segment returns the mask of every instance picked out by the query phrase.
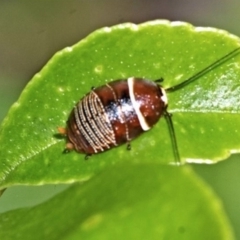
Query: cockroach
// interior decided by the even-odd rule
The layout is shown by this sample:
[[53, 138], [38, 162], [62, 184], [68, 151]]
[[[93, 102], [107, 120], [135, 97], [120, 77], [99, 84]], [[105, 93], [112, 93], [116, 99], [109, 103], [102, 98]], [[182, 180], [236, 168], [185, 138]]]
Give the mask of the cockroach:
[[188, 79], [174, 86], [165, 89], [159, 84], [163, 79], [152, 81], [141, 78], [133, 77], [112, 81], [99, 87], [93, 89], [81, 99], [72, 110], [68, 119], [66, 128], [58, 128], [59, 133], [66, 136], [67, 140], [65, 151], [75, 150], [80, 153], [84, 153], [87, 157], [93, 154], [100, 153], [126, 143], [129, 150], [130, 148], [130, 142], [144, 132], [152, 128], [159, 120], [163, 115], [167, 121], [171, 138], [174, 156], [177, 163], [181, 163], [173, 123], [171, 118], [171, 114], [167, 111], [168, 102], [166, 93], [175, 91], [187, 85], [239, 53], [240, 47], [239, 47], [222, 57]]

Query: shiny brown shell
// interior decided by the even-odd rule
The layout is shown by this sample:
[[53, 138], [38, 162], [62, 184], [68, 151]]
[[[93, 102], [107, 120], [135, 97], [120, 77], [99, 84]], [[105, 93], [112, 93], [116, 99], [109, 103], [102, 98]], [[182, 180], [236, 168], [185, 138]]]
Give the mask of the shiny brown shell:
[[129, 78], [124, 80], [116, 80], [94, 89], [79, 101], [70, 114], [67, 124], [66, 130], [60, 128], [59, 132], [67, 135], [67, 140], [66, 149], [69, 150], [73, 149], [81, 153], [88, 155], [94, 154], [105, 151], [125, 143], [129, 144], [131, 140], [137, 137], [142, 133], [150, 129], [159, 119], [161, 117], [167, 106], [167, 98], [164, 90], [155, 82], [139, 78]]

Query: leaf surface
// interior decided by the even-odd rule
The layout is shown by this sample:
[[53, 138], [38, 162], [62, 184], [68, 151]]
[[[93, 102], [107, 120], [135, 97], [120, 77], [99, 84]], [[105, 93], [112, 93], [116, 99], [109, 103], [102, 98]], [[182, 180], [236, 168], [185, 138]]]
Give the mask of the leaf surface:
[[234, 239], [231, 228], [219, 201], [203, 182], [196, 177], [189, 167], [162, 166], [161, 164], [121, 164], [111, 167], [84, 184], [76, 184], [48, 201], [35, 207], [11, 211], [0, 215], [0, 238], [5, 240], [16, 239], [39, 239], [60, 239], [64, 240], [83, 239], [174, 239], [179, 240], [183, 239], [208, 240], [216, 239], [221, 240], [230, 240]]
[[[108, 28], [104, 28], [96, 31], [72, 47], [68, 47], [54, 55], [42, 70], [34, 76], [22, 93], [18, 101], [13, 105], [1, 126], [0, 133], [0, 183], [1, 187], [19, 184], [34, 184], [81, 181], [88, 179], [102, 169], [119, 161], [168, 163], [173, 161], [173, 152], [166, 122], [162, 119], [150, 130], [132, 142], [132, 151], [127, 151], [125, 145], [101, 154], [95, 155], [88, 161], [84, 161], [84, 156], [75, 152], [68, 154], [61, 154], [65, 146], [65, 141], [56, 137], [58, 126], [64, 126], [70, 112], [75, 104], [94, 86], [99, 86], [116, 79], [134, 76], [155, 80], [161, 77], [165, 78], [163, 85], [167, 88], [185, 80], [234, 49], [239, 45], [239, 39], [224, 31], [211, 28], [194, 28], [189, 24], [181, 22], [172, 22], [158, 20], [138, 25], [130, 24], [123, 24]], [[227, 158], [231, 152], [238, 152], [240, 148], [239, 114], [240, 90], [239, 82], [240, 76], [240, 56], [238, 55], [223, 64], [182, 89], [168, 94], [169, 106], [168, 110], [172, 113], [176, 136], [182, 161], [213, 162]]]

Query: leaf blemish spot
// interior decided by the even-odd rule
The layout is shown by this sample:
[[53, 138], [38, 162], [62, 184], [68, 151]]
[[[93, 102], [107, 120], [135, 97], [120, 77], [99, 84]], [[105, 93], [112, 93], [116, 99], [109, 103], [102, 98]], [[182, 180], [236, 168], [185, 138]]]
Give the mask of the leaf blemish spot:
[[160, 67], [160, 63], [154, 63], [153, 65], [155, 69], [159, 69]]
[[200, 129], [200, 133], [203, 134], [205, 133], [205, 129], [201, 127]]
[[175, 79], [178, 80], [182, 78], [183, 74], [180, 74], [176, 76]]
[[95, 72], [99, 74], [102, 73], [103, 69], [103, 66], [101, 65], [99, 65], [95, 67], [94, 70]]
[[64, 92], [64, 89], [62, 87], [58, 87], [57, 91], [60, 92]]
[[83, 221], [82, 228], [83, 230], [88, 231], [96, 227], [101, 223], [103, 219], [103, 215], [101, 214], [96, 214], [92, 216], [90, 216], [84, 223]]
[[186, 134], [186, 129], [185, 128], [181, 128], [180, 130], [182, 134]]
[[49, 109], [49, 104], [44, 104], [44, 109]]
[[153, 146], [157, 145], [156, 144], [156, 141], [152, 140], [151, 142], [150, 140], [150, 145]]

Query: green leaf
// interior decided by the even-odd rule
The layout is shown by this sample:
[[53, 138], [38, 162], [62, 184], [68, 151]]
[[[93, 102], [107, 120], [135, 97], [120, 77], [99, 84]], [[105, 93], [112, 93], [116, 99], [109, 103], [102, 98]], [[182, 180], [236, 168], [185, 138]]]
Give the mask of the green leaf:
[[223, 240], [234, 240], [231, 228], [219, 201], [203, 182], [196, 177], [189, 167], [163, 166], [159, 164], [118, 164], [118, 166], [109, 168], [83, 185], [76, 184], [47, 202], [35, 207], [11, 211], [0, 215], [0, 239], [8, 240], [13, 239], [37, 239], [105, 239], [180, 239], [210, 240], [214, 239]]
[[[132, 151], [127, 151], [125, 146], [119, 147], [107, 152], [93, 156], [89, 161], [84, 161], [84, 156], [74, 152], [70, 154], [62, 154], [66, 141], [56, 138], [57, 127], [64, 126], [70, 112], [77, 101], [90, 91], [91, 87], [102, 85], [111, 80], [136, 76], [154, 80], [161, 77], [165, 79], [163, 84], [166, 88], [187, 79], [224, 55], [236, 48], [239, 44], [238, 38], [223, 31], [211, 28], [195, 28], [184, 22], [154, 21], [138, 25], [130, 24], [124, 24], [98, 30], [72, 47], [68, 47], [55, 55], [39, 73], [35, 75], [23, 92], [18, 101], [13, 105], [1, 126], [0, 135], [0, 183], [1, 187], [19, 184], [34, 184], [64, 182], [69, 182], [87, 179], [107, 166], [119, 161], [144, 162], [157, 162], [168, 163], [173, 161], [173, 156], [171, 142], [166, 123], [163, 119], [151, 130], [132, 142]], [[182, 161], [191, 161], [212, 162], [227, 158], [232, 151], [236, 152], [240, 150], [239, 112], [240, 90], [239, 86], [240, 70], [240, 56], [238, 55], [182, 89], [168, 94], [169, 104], [169, 111], [173, 113], [173, 120]]]

